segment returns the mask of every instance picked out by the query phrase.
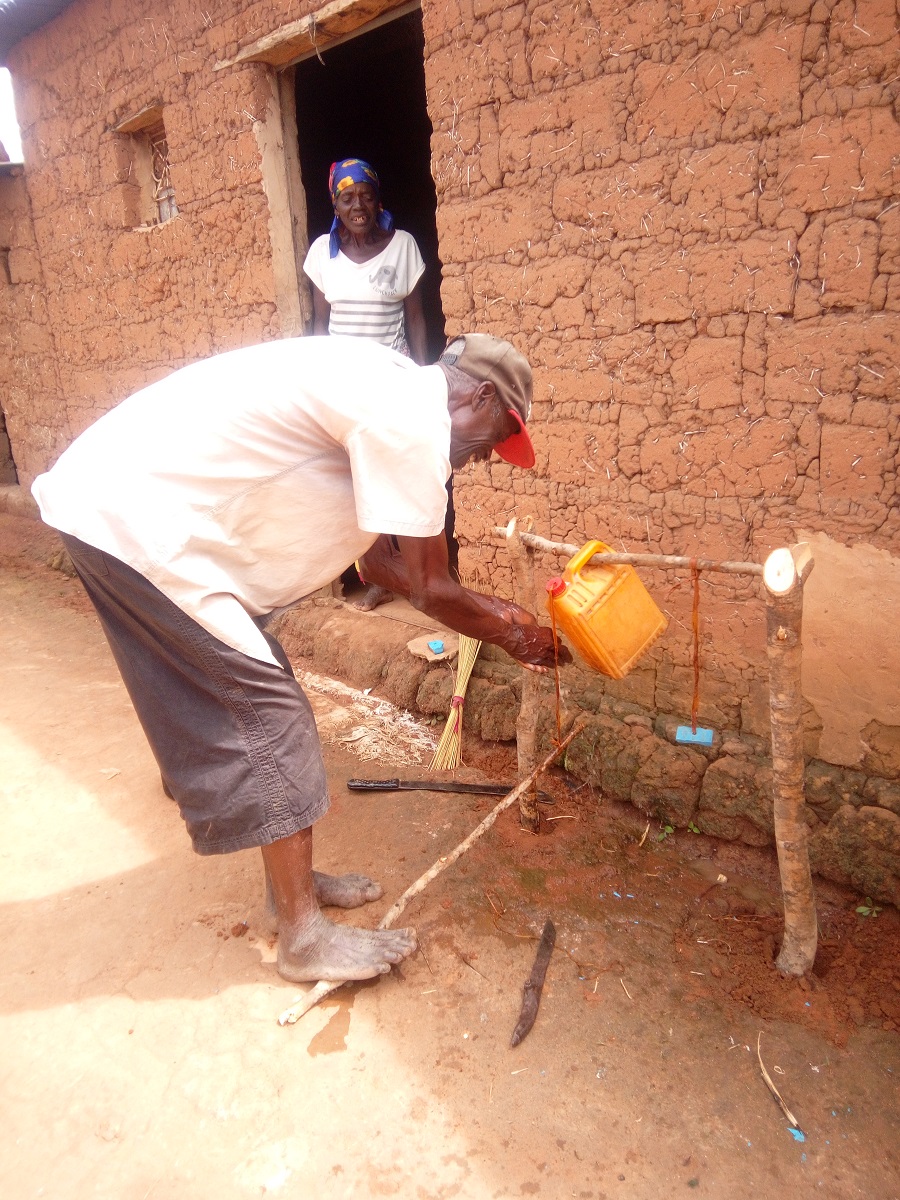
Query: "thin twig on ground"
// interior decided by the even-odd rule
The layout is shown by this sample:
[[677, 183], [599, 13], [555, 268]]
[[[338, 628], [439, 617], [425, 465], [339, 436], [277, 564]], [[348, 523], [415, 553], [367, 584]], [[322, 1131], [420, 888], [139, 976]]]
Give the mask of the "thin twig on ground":
[[763, 1063], [760, 1045], [761, 1037], [761, 1033], [758, 1033], [757, 1051], [760, 1068], [764, 1081], [779, 1105], [785, 1116], [793, 1127], [799, 1130], [800, 1127], [798, 1122], [784, 1101], [768, 1073]]

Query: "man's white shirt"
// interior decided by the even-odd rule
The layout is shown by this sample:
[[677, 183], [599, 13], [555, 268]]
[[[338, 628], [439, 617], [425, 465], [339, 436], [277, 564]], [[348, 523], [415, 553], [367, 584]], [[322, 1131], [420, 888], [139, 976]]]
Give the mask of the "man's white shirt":
[[257, 659], [275, 662], [253, 618], [290, 604], [335, 579], [382, 534], [432, 537], [444, 531], [450, 438], [447, 382], [439, 366], [419, 367], [402, 355], [358, 338], [310, 337], [279, 340], [225, 353], [181, 369], [129, 397], [87, 429], [31, 487], [46, 523], [130, 564], [215, 637]]

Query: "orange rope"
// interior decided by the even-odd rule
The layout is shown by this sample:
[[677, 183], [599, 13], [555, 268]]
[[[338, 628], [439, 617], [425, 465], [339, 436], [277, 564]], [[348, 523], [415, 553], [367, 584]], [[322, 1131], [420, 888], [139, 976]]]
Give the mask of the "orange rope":
[[555, 613], [555, 599], [551, 592], [550, 597], [550, 606], [551, 624], [554, 648], [555, 660], [554, 666], [555, 676], [556, 729], [556, 744], [558, 748], [561, 744], [562, 739], [561, 728], [561, 695], [558, 652], [558, 638]]
[[691, 711], [691, 725], [692, 733], [696, 733], [699, 704], [700, 670], [699, 627], [700, 574], [696, 558], [692, 558], [690, 563], [693, 585], [692, 626], [693, 638], [693, 662], [694, 684]]

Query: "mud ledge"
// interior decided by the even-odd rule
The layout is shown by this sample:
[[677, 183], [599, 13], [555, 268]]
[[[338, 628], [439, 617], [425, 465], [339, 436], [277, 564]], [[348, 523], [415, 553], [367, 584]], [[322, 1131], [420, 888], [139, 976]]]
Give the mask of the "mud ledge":
[[[564, 670], [562, 720], [567, 728], [577, 717], [585, 722], [583, 731], [569, 748], [562, 766], [577, 780], [590, 783], [608, 797], [631, 804], [662, 827], [690, 828], [723, 839], [760, 847], [773, 845], [770, 754], [757, 700], [728, 706], [713, 684], [706, 712], [701, 707], [700, 722], [716, 729], [711, 747], [687, 746], [675, 743], [675, 730], [686, 718], [663, 708], [669, 688], [663, 664], [639, 669], [618, 683], [573, 666]], [[811, 710], [805, 722], [807, 755], [806, 790], [811, 862], [815, 873], [883, 903], [900, 904], [900, 755], [881, 754], [878, 772], [837, 767], [817, 757], [819, 727]], [[295, 661], [361, 689], [368, 689], [419, 716], [445, 718], [453, 688], [453, 664], [426, 661], [408, 651], [407, 643], [423, 633], [422, 617], [411, 612], [415, 625], [381, 611], [367, 614], [329, 595], [303, 602], [279, 619], [276, 632]], [[469, 684], [464, 712], [466, 736], [513, 746], [521, 692], [521, 670], [503, 651], [484, 645]], [[548, 747], [555, 727], [554, 685], [549, 678], [541, 742]]]
[[40, 514], [37, 504], [30, 491], [17, 484], [0, 485], [0, 512], [15, 516], [20, 516], [40, 520]]

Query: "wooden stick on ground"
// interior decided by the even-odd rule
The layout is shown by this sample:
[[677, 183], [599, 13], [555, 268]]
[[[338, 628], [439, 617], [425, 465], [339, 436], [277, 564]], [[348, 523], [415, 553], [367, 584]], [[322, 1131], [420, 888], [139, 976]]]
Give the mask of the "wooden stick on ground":
[[782, 1111], [792, 1126], [799, 1130], [800, 1128], [799, 1123], [791, 1111], [787, 1106], [770, 1076], [763, 1062], [761, 1054], [761, 1033], [758, 1033], [757, 1051], [759, 1064], [764, 1081], [779, 1105]]
[[773, 774], [774, 828], [784, 903], [784, 938], [775, 966], [787, 975], [802, 976], [812, 967], [817, 947], [817, 919], [808, 853], [808, 838], [805, 811], [801, 676], [801, 643], [803, 583], [814, 563], [807, 543], [772, 551], [765, 563], [763, 576], [767, 609], [767, 650], [770, 667], [770, 695]]
[[[435, 878], [455, 862], [493, 825], [500, 814], [519, 800], [522, 794], [555, 760], [566, 748], [582, 727], [577, 725], [570, 732], [533, 771], [530, 776], [518, 784], [507, 796], [503, 798], [466, 839], [447, 855], [440, 859], [402, 894], [379, 924], [378, 929], [390, 928], [412, 899], [417, 895]], [[281, 1013], [278, 1019], [280, 1025], [293, 1024], [327, 995], [351, 981], [331, 982], [321, 981], [296, 1003]]]

